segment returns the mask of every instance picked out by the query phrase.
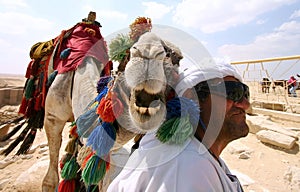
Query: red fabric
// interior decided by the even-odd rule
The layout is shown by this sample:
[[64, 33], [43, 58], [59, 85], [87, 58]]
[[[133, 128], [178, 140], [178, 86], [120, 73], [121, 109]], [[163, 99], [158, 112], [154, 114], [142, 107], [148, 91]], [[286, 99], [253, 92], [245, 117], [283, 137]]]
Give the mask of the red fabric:
[[106, 64], [103, 71], [104, 71], [104, 75], [101, 76], [110, 76], [111, 75], [111, 71], [113, 68], [113, 63], [110, 59]]
[[[108, 62], [108, 58], [106, 42], [104, 40], [100, 32], [100, 28], [96, 25], [83, 23], [79, 23], [72, 28], [71, 29], [73, 30], [69, 37], [63, 40], [61, 46], [60, 44], [59, 50], [62, 51], [67, 48], [71, 48], [71, 51], [69, 55], [66, 59], [60, 59], [60, 52], [57, 52], [54, 59], [54, 67], [59, 73], [63, 73], [74, 70], [81, 64], [83, 60], [86, 56], [90, 56], [94, 57], [101, 62], [105, 64]], [[96, 33], [91, 33], [92, 30]], [[65, 34], [65, 31], [62, 32]]]
[[27, 109], [28, 101], [23, 95], [22, 99], [21, 104], [19, 108], [19, 112], [17, 113], [21, 114], [25, 114]]
[[34, 59], [32, 59], [29, 63], [27, 67], [26, 74], [25, 73], [25, 78], [29, 79], [31, 74], [31, 68], [34, 62]]

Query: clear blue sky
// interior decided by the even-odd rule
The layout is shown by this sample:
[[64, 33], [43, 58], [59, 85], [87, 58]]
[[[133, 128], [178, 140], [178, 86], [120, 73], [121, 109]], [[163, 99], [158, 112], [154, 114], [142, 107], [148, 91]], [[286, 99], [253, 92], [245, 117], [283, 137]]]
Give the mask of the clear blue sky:
[[[121, 29], [128, 28], [129, 24], [138, 16], [151, 17], [153, 24], [168, 25], [184, 31], [196, 38], [202, 43], [213, 57], [225, 57], [232, 61], [237, 61], [296, 55], [300, 55], [300, 0], [294, 0], [181, 0], [165, 0], [155, 1], [137, 0], [133, 1], [113, 0], [64, 0], [60, 1], [54, 0], [50, 1], [36, 0], [0, 0], [0, 37], [1, 73], [24, 74], [30, 60], [29, 53], [31, 46], [37, 42], [46, 41], [60, 34], [61, 30], [68, 29], [87, 16], [89, 11], [97, 11], [97, 20], [102, 24], [101, 33], [105, 37]], [[290, 66], [280, 66], [281, 70], [276, 69], [273, 74], [284, 79], [292, 73], [300, 73], [300, 62], [284, 74], [279, 74]]]

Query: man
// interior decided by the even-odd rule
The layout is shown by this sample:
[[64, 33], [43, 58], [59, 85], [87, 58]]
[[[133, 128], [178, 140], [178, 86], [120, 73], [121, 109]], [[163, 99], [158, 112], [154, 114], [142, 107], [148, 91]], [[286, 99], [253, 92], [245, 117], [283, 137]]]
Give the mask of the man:
[[111, 192], [122, 191], [172, 192], [214, 191], [218, 192], [223, 191], [229, 192], [236, 191], [243, 191], [238, 179], [232, 175], [226, 165], [219, 156], [228, 143], [239, 138], [244, 137], [248, 134], [249, 129], [246, 123], [246, 110], [249, 106], [249, 91], [248, 86], [242, 83], [242, 78], [230, 64], [226, 63], [219, 63], [219, 64], [207, 66], [203, 68], [192, 67], [183, 71], [180, 76], [176, 91], [178, 95], [191, 99], [198, 103], [200, 108], [199, 123], [193, 136], [188, 139], [181, 145], [175, 145], [163, 143], [156, 138], [155, 133], [148, 133], [141, 140], [139, 149], [134, 152], [121, 172], [111, 184], [107, 190]]

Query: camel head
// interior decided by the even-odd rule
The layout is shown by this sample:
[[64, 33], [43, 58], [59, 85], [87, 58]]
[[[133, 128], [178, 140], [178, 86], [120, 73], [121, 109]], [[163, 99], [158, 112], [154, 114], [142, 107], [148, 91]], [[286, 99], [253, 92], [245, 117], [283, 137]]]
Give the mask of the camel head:
[[129, 113], [131, 120], [137, 129], [142, 132], [145, 132], [157, 129], [165, 119], [166, 113], [166, 105], [167, 97], [170, 95], [175, 84], [178, 73], [179, 62], [182, 57], [180, 50], [170, 43], [161, 39], [152, 32], [145, 32], [139, 39], [130, 49], [130, 59], [126, 66], [124, 74], [126, 82], [130, 90], [129, 103]]

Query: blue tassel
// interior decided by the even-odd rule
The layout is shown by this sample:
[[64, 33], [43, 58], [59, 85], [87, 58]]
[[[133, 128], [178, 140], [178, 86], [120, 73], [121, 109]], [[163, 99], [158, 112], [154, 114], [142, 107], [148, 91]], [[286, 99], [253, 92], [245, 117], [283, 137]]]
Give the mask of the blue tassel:
[[50, 86], [54, 80], [56, 76], [58, 73], [58, 71], [56, 70], [52, 72], [48, 77], [46, 85], [47, 87], [51, 87]]
[[167, 107], [167, 111], [166, 120], [173, 119], [171, 118], [178, 117], [184, 117], [189, 116], [190, 122], [193, 126], [197, 126], [199, 118], [200, 111], [199, 107], [196, 102], [187, 98], [181, 97], [177, 97], [167, 102], [166, 107]]
[[184, 117], [189, 116], [189, 120], [190, 122], [193, 126], [194, 127], [198, 125], [199, 117], [200, 113], [200, 109], [198, 104], [194, 101], [190, 99], [182, 97], [180, 97], [181, 109], [182, 117]]
[[178, 97], [177, 97], [170, 100], [166, 103], [167, 112], [166, 119], [167, 120], [169, 120], [175, 117], [180, 117], [181, 115], [181, 110], [180, 101]]
[[95, 99], [95, 101], [101, 102], [99, 101], [106, 95], [108, 91], [108, 87], [104, 87], [100, 93], [99, 93]]
[[76, 121], [78, 135], [85, 138], [89, 137], [89, 136], [92, 131], [99, 123], [98, 118], [99, 116], [96, 112], [98, 105], [101, 99], [107, 94], [108, 90], [108, 89], [106, 86], [102, 91], [102, 92], [98, 94], [96, 98], [88, 104], [87, 108], [88, 110], [78, 117]]
[[62, 59], [66, 59], [69, 55], [71, 51], [71, 48], [66, 48], [68, 49], [65, 49], [61, 52], [60, 57]]
[[103, 122], [102, 125], [96, 127], [92, 132], [88, 138], [86, 146], [91, 146], [98, 156], [101, 157], [108, 154], [110, 150], [113, 146], [115, 142], [116, 138], [116, 133], [115, 129], [112, 125], [111, 123]]
[[97, 93], [101, 93], [103, 90], [112, 79], [112, 77], [110, 76], [103, 76], [105, 77], [101, 77], [98, 82], [97, 85]]
[[85, 138], [89, 137], [90, 134], [93, 130], [98, 124], [98, 114], [96, 114], [96, 110], [98, 106], [99, 105], [95, 105], [95, 106], [84, 113], [78, 117], [76, 121], [77, 128], [76, 132], [77, 130], [78, 135]]

